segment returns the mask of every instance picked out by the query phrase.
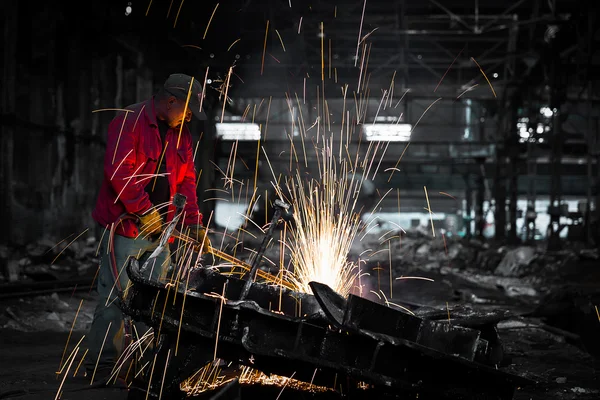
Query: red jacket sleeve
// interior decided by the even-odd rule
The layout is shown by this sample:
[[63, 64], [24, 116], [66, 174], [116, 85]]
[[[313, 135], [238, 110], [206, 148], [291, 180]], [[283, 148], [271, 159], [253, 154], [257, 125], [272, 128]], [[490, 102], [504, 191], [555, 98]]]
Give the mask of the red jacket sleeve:
[[197, 187], [196, 182], [197, 176], [193, 156], [191, 136], [188, 131], [187, 139], [185, 142], [187, 157], [186, 156], [187, 162], [185, 166], [186, 170], [184, 178], [178, 189], [179, 192], [187, 197], [186, 205], [184, 209], [185, 215], [184, 225], [188, 226], [191, 225], [203, 225], [203, 216], [199, 211], [197, 193], [196, 191]]
[[104, 162], [104, 174], [106, 178], [110, 183], [116, 194], [116, 201], [121, 203], [125, 208], [128, 213], [139, 214], [149, 209], [152, 205], [142, 183], [138, 183], [138, 179], [132, 176], [139, 174], [144, 165], [136, 166], [138, 136], [134, 130], [134, 125], [135, 116], [133, 112], [120, 112], [111, 122], [108, 129], [107, 145]]

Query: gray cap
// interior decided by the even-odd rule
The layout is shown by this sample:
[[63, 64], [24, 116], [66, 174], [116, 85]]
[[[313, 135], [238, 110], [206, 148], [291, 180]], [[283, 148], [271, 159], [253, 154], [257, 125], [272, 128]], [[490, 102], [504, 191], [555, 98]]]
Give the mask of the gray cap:
[[206, 120], [207, 118], [205, 113], [200, 110], [200, 106], [202, 93], [202, 86], [200, 82], [188, 75], [178, 73], [176, 74], [171, 74], [164, 83], [164, 89], [176, 97], [185, 101], [188, 95], [188, 91], [190, 91], [190, 83], [193, 78], [193, 83], [191, 88], [191, 92], [188, 105], [195, 117], [201, 120]]

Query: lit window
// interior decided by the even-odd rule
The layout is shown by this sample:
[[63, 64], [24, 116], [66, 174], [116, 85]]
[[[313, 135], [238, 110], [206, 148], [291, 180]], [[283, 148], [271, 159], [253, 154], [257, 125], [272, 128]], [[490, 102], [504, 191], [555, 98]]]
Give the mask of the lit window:
[[410, 141], [412, 126], [409, 124], [385, 124], [378, 123], [374, 124], [364, 125], [365, 140], [369, 141]]
[[544, 117], [548, 118], [552, 117], [555, 111], [551, 109], [548, 107], [542, 107], [540, 110], [540, 114], [544, 115]]
[[544, 125], [543, 125], [539, 123], [537, 126], [536, 133], [540, 134], [544, 133]]
[[216, 127], [217, 137], [223, 140], [232, 141], [238, 140], [241, 141], [259, 141], [261, 134], [259, 125], [254, 123], [216, 123]]

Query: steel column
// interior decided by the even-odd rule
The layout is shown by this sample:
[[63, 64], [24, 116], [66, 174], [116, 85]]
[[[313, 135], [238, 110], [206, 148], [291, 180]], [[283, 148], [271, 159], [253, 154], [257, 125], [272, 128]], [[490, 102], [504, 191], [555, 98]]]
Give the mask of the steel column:
[[13, 155], [14, 151], [13, 136], [15, 132], [14, 125], [7, 121], [11, 117], [16, 117], [16, 110], [17, 52], [19, 9], [17, 0], [4, 3], [2, 7], [4, 14], [4, 60], [2, 94], [0, 106], [0, 112], [5, 120], [1, 126], [2, 138], [0, 142], [0, 153], [3, 157], [0, 161], [0, 217], [4, 225], [0, 232], [0, 243], [10, 243], [12, 236], [12, 218], [13, 198]]

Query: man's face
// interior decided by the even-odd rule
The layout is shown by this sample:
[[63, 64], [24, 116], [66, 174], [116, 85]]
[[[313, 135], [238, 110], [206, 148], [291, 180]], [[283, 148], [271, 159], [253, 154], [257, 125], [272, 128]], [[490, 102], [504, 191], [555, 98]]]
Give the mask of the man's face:
[[178, 127], [183, 121], [190, 122], [192, 115], [191, 109], [189, 107], [185, 108], [185, 100], [176, 98], [174, 95], [168, 98], [168, 103], [166, 121], [170, 128], [174, 128]]

